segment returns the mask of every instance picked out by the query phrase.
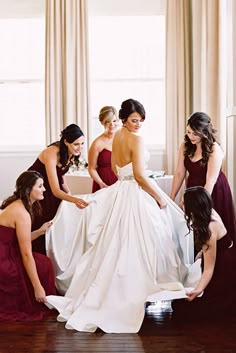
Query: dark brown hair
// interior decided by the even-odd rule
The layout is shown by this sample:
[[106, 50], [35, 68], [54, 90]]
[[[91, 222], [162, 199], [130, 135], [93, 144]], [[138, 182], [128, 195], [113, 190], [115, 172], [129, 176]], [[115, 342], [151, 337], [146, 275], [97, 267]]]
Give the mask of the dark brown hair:
[[3, 201], [1, 207], [0, 205], [0, 209], [4, 209], [13, 202], [19, 199], [21, 200], [24, 205], [24, 206], [29, 213], [31, 217], [32, 221], [33, 220], [35, 216], [39, 215], [41, 212], [41, 207], [39, 201], [36, 201], [32, 204], [30, 200], [30, 193], [36, 182], [39, 178], [43, 179], [43, 178], [39, 172], [30, 170], [24, 172], [17, 178], [16, 183], [16, 189], [14, 193]]
[[132, 113], [137, 112], [141, 116], [144, 121], [146, 116], [145, 110], [142, 104], [136, 100], [132, 99], [129, 99], [121, 103], [121, 108], [119, 111], [119, 117], [122, 121], [122, 123], [126, 122], [128, 118]]
[[185, 217], [189, 230], [192, 229], [194, 234], [194, 243], [197, 250], [201, 250], [204, 245], [206, 245], [211, 236], [211, 233], [209, 229], [209, 224], [213, 218], [211, 218], [212, 212], [213, 204], [211, 196], [205, 188], [201, 186], [197, 186], [193, 187], [187, 188], [184, 194], [184, 207]]
[[[213, 128], [210, 117], [206, 113], [202, 112], [197, 112], [192, 114], [189, 118], [187, 122], [187, 126], [189, 126], [201, 139], [202, 155], [202, 159], [201, 163], [204, 165], [207, 164], [214, 142], [216, 142], [216, 129]], [[196, 150], [196, 145], [192, 144], [187, 134], [186, 134], [184, 138], [185, 144], [185, 148], [184, 155], [192, 158]]]
[[[64, 167], [68, 164], [69, 160], [68, 148], [67, 147], [64, 140], [65, 140], [69, 143], [73, 143], [75, 140], [84, 135], [82, 131], [78, 125], [74, 124], [69, 124], [65, 129], [61, 131], [61, 136], [60, 141], [53, 142], [48, 146], [55, 145], [59, 147], [60, 162], [63, 167]], [[80, 156], [72, 156], [72, 158], [71, 163], [72, 165], [74, 160], [78, 160]]]

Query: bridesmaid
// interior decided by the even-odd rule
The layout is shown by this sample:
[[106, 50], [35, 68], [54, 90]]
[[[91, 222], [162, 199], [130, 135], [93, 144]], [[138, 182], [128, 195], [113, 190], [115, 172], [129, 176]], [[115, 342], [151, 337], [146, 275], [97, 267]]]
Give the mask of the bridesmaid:
[[113, 138], [118, 126], [118, 119], [116, 109], [112, 106], [104, 106], [100, 111], [99, 116], [99, 120], [104, 127], [104, 132], [94, 140], [90, 147], [88, 157], [88, 170], [90, 175], [93, 180], [92, 192], [96, 192], [98, 190], [109, 186], [113, 184], [117, 181], [117, 177], [113, 172], [111, 168], [111, 155]]
[[[43, 176], [45, 188], [44, 199], [40, 201], [42, 209], [41, 215], [34, 220], [32, 226], [32, 230], [38, 229], [46, 222], [51, 221], [54, 217], [62, 200], [64, 200], [72, 203], [77, 207], [81, 209], [85, 208], [88, 204], [82, 199], [74, 196], [70, 194], [70, 191], [65, 181], [64, 176], [75, 159], [79, 157], [83, 148], [84, 142], [84, 135], [79, 126], [75, 124], [70, 124], [62, 131], [60, 140], [53, 143], [44, 149], [32, 165], [27, 169], [38, 171]], [[46, 254], [45, 240], [45, 234], [33, 241], [33, 251], [40, 252], [38, 253]]]
[[182, 184], [186, 180], [186, 187], [199, 186], [203, 186], [209, 193], [212, 197], [214, 208], [220, 216], [228, 232], [235, 240], [236, 234], [236, 224], [235, 209], [229, 184], [225, 175], [222, 171], [222, 163], [224, 156], [222, 149], [217, 141], [216, 134], [216, 130], [213, 128], [210, 117], [205, 113], [201, 112], [196, 112], [189, 117], [187, 124], [187, 129], [184, 141], [180, 146], [177, 167], [174, 176], [171, 193], [170, 197], [174, 200]]
[[43, 305], [46, 301], [46, 295], [55, 294], [55, 276], [53, 267], [50, 259], [44, 255], [32, 253], [31, 238], [31, 225], [32, 219], [38, 215], [40, 211], [39, 201], [43, 199], [43, 194], [45, 190], [42, 177], [38, 172], [32, 171], [26, 171], [19, 176], [16, 182], [16, 190], [13, 195], [4, 200], [0, 208], [0, 300], [1, 304], [0, 309], [0, 321], [14, 321], [39, 320], [49, 314], [49, 310]]
[[182, 320], [189, 319], [194, 320], [199, 319], [220, 318], [228, 316], [236, 316], [236, 303], [235, 299], [236, 295], [235, 267], [236, 263], [235, 250], [235, 245], [231, 239], [235, 235], [228, 233], [220, 217], [212, 206], [212, 198], [206, 189], [200, 186], [187, 188], [184, 195], [184, 206], [187, 223], [189, 229], [193, 229], [195, 248], [201, 253], [202, 261], [202, 275], [196, 287], [187, 293], [187, 299], [176, 300], [172, 303], [173, 311], [173, 318]]

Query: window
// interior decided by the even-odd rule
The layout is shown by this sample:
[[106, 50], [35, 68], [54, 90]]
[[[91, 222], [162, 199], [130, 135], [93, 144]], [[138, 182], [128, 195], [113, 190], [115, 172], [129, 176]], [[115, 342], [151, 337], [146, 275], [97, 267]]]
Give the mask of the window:
[[97, 136], [102, 130], [98, 120], [98, 113], [102, 106], [107, 105], [114, 105], [118, 110], [122, 101], [128, 98], [133, 98], [138, 100], [144, 105], [146, 112], [146, 120], [141, 131], [148, 145], [162, 147], [165, 143], [165, 18], [164, 14], [158, 15], [105, 15], [98, 16], [92, 15], [89, 18], [90, 71], [91, 83], [90, 91], [91, 97], [92, 133], [93, 137]]
[[39, 148], [45, 144], [45, 125], [44, 90], [44, 73], [45, 51], [45, 22], [44, 17], [35, 18], [0, 18], [0, 25], [1, 50], [0, 61], [0, 122], [1, 126], [0, 133], [0, 150], [26, 150], [33, 147]]

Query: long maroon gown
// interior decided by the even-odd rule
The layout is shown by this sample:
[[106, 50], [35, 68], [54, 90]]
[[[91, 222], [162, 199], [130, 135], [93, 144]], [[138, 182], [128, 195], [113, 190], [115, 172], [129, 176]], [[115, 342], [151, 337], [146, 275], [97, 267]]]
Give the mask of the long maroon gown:
[[[25, 321], [40, 320], [49, 315], [51, 311], [42, 303], [37, 302], [34, 295], [34, 290], [23, 264], [15, 229], [13, 228], [0, 225], [0, 321]], [[50, 259], [44, 255], [33, 253], [39, 278], [42, 285], [47, 295], [56, 294], [55, 285], [55, 276], [53, 267]]]
[[[231, 235], [226, 234], [224, 237], [217, 241], [217, 248], [216, 261], [213, 276], [202, 296], [194, 299], [193, 301], [189, 302], [184, 299], [176, 300], [172, 302], [173, 314], [173, 319], [183, 320], [188, 319], [192, 320], [201, 319], [209, 319], [229, 317], [229, 316], [236, 317], [236, 269], [235, 244], [232, 245]], [[202, 271], [204, 267], [204, 256], [203, 254], [202, 265]]]
[[[113, 184], [117, 181], [117, 177], [116, 176], [113, 172], [111, 166], [111, 151], [106, 149], [103, 149], [99, 154], [97, 161], [97, 171], [99, 175], [105, 184], [109, 186]], [[100, 187], [94, 180], [92, 190], [93, 193], [100, 189]]]
[[[211, 195], [213, 202], [213, 206], [216, 211], [220, 216], [226, 228], [228, 233], [236, 244], [236, 223], [235, 208], [230, 188], [228, 181], [226, 177], [222, 171], [220, 171], [216, 182]], [[194, 162], [191, 161], [189, 157], [185, 157], [184, 165], [187, 170], [189, 174], [187, 180], [186, 187], [199, 186], [204, 186], [206, 182], [207, 165], [201, 165], [201, 160]]]
[[[42, 214], [34, 219], [32, 226], [32, 230], [38, 229], [44, 223], [52, 220], [56, 214], [56, 213], [61, 202], [61, 199], [56, 198], [53, 194], [50, 187], [46, 171], [45, 165], [38, 159], [36, 159], [32, 166], [29, 167], [28, 170], [34, 170], [39, 172], [42, 176], [44, 180], [44, 186], [46, 190], [44, 193], [44, 199], [40, 201], [42, 209]], [[45, 255], [46, 254], [45, 241], [45, 235], [43, 235], [38, 238], [32, 242], [33, 251], [38, 252]], [[66, 168], [61, 168], [57, 166], [56, 168], [59, 185], [61, 190], [63, 190], [63, 175], [68, 171], [69, 167], [68, 165]]]

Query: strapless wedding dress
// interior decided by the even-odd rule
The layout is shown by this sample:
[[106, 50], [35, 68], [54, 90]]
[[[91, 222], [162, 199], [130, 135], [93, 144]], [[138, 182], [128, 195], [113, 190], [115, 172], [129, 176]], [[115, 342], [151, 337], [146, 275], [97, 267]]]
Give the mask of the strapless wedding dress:
[[80, 196], [91, 204], [83, 210], [77, 209], [74, 204], [63, 201], [54, 220], [54, 224], [47, 234], [47, 242], [48, 254], [53, 261], [56, 269], [56, 277], [58, 290], [66, 294], [63, 296], [47, 296], [48, 306], [56, 308], [59, 312], [58, 321], [66, 321], [66, 328], [81, 331], [94, 332], [98, 327], [107, 332], [136, 332], [140, 329], [145, 313], [145, 302], [149, 300], [168, 300], [185, 296], [185, 287], [194, 287], [200, 276], [200, 267], [195, 271], [189, 271], [189, 264], [193, 263], [193, 250], [192, 235], [186, 235], [188, 231], [183, 213], [177, 205], [157, 186], [158, 190], [167, 199], [167, 208], [160, 209], [156, 201], [138, 185], [133, 176], [132, 163], [121, 168], [117, 167], [118, 173], [118, 181], [110, 187], [100, 190], [93, 194]]

